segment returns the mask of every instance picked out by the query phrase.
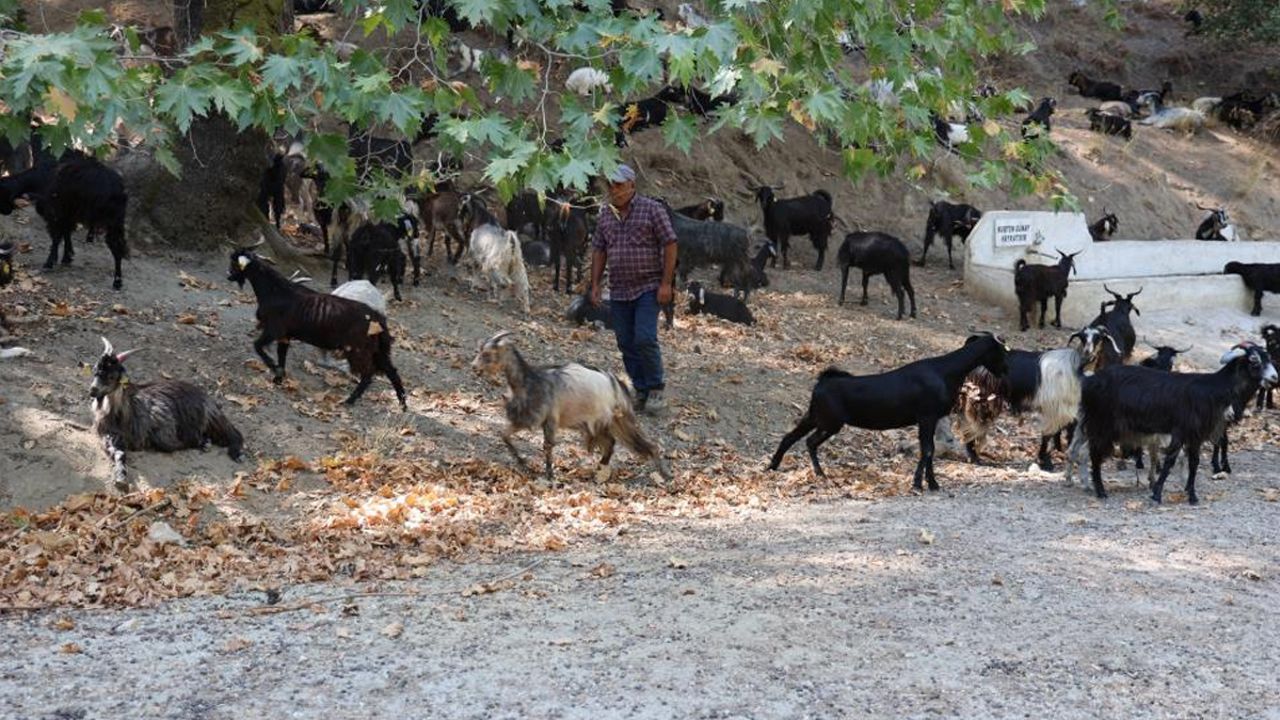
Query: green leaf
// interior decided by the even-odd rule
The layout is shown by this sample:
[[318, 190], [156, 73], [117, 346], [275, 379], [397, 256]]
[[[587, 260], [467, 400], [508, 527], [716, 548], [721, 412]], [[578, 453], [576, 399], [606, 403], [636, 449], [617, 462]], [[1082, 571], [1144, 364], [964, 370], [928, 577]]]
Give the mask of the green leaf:
[[210, 98], [215, 108], [227, 116], [233, 118], [240, 116], [241, 112], [252, 105], [252, 92], [236, 81], [232, 81], [224, 84], [211, 85], [209, 89]]
[[237, 66], [252, 64], [262, 59], [263, 51], [258, 45], [258, 38], [251, 27], [246, 26], [233, 31], [219, 33], [223, 37], [229, 41], [218, 49], [222, 56]]
[[409, 93], [391, 92], [382, 98], [379, 104], [379, 116], [383, 119], [391, 122], [402, 133], [407, 134], [410, 126], [418, 121], [425, 109], [425, 103], [420, 93]]
[[181, 178], [182, 174], [182, 170], [181, 165], [172, 151], [167, 145], [162, 145], [154, 147], [154, 157], [159, 164], [172, 175], [177, 178]]
[[693, 143], [697, 138], [697, 121], [692, 115], [682, 115], [671, 112], [662, 126], [664, 142], [670, 146], [674, 146], [687, 155], [690, 151]]
[[588, 160], [576, 157], [569, 158], [560, 169], [559, 174], [562, 183], [576, 189], [586, 189], [589, 184], [590, 178], [596, 174], [598, 168]]
[[481, 24], [490, 24], [495, 14], [499, 8], [499, 4], [493, 0], [453, 0], [454, 7], [460, 17], [466, 20], [473, 26], [477, 26]]
[[269, 87], [277, 92], [282, 93], [290, 88], [301, 89], [302, 85], [302, 65], [300, 61], [294, 58], [276, 54], [271, 54], [261, 65], [262, 79]]
[[157, 110], [171, 117], [178, 129], [184, 133], [188, 130], [194, 117], [204, 115], [211, 95], [207, 90], [186, 84], [181, 76], [176, 76], [173, 80], [161, 86], [156, 93], [156, 102]]

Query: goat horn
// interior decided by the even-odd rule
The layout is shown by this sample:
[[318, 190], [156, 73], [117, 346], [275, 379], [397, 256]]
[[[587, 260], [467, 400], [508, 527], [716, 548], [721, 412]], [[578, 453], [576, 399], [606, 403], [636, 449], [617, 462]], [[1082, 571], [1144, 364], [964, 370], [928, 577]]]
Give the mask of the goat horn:
[[1228, 350], [1220, 359], [1220, 364], [1224, 365], [1234, 360], [1244, 356], [1247, 352], [1245, 348], [1237, 346]]
[[103, 353], [105, 355], [113, 355], [114, 353], [113, 347], [109, 340], [108, 341], [105, 337], [101, 337], [104, 346]]
[[266, 239], [264, 235], [260, 234], [259, 240], [255, 243], [251, 245], [247, 246], [247, 249], [253, 249], [261, 246], [266, 243]]
[[1104, 290], [1109, 293], [1118, 301], [1122, 299], [1122, 295], [1116, 292], [1109, 289], [1104, 282]]
[[1142, 292], [1144, 286], [1140, 286], [1139, 290], [1134, 292], [1127, 295], [1125, 299], [1130, 300], [1135, 297]]
[[276, 265], [276, 261], [268, 256], [257, 254], [255, 254], [255, 257], [272, 265]]
[[1179, 354], [1185, 353], [1190, 351], [1194, 346], [1195, 345], [1191, 345], [1184, 349], [1179, 350], [1179, 349], [1174, 348], [1174, 351]]
[[118, 362], [123, 362], [134, 353], [138, 352], [142, 348], [134, 348], [118, 354], [117, 353], [116, 358]]

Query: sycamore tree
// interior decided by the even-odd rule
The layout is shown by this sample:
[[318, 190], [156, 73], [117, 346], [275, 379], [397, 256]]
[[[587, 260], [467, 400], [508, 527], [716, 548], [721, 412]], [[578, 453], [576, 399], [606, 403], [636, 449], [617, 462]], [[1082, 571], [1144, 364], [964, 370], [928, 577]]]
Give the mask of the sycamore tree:
[[1185, 6], [1188, 10], [1194, 8], [1200, 11], [1204, 19], [1204, 28], [1207, 32], [1221, 37], [1238, 39], [1242, 38], [1266, 42], [1273, 42], [1280, 39], [1280, 4], [1272, 0], [1204, 0]]
[[[167, 179], [152, 201], [188, 204], [191, 213], [209, 207], [218, 193], [231, 193], [242, 207], [257, 189], [253, 166], [221, 167], [253, 137], [263, 141], [272, 133], [307, 131], [306, 152], [333, 176], [328, 195], [334, 202], [361, 193], [384, 215], [393, 214], [395, 183], [429, 186], [435, 179], [426, 167], [399, 181], [381, 175], [358, 181], [341, 121], [391, 136], [415, 137], [425, 116], [438, 116], [436, 149], [462, 158], [504, 197], [523, 187], [544, 193], [562, 185], [585, 190], [590, 178], [619, 162], [613, 129], [624, 100], [649, 97], [664, 83], [689, 84], [739, 100], [705, 121], [675, 106], [659, 131], [662, 142], [686, 151], [703, 136], [720, 132], [746, 132], [758, 146], [782, 140], [785, 124], [799, 123], [842, 154], [845, 173], [853, 180], [870, 173], [919, 175], [943, 151], [934, 140], [932, 115], [959, 119], [976, 108], [987, 119], [969, 123], [969, 141], [955, 149], [966, 161], [970, 183], [1055, 196], [1062, 187], [1041, 163], [1051, 148], [1048, 139], [1024, 141], [994, 121], [1028, 100], [1021, 90], [1006, 87], [992, 97], [974, 97], [984, 59], [1032, 50], [1013, 25], [1017, 16], [1043, 13], [1044, 0], [709, 0], [703, 5], [707, 22], [694, 29], [641, 10], [612, 14], [608, 0], [334, 0], [352, 27], [346, 39], [363, 50], [294, 31], [289, 0], [179, 0], [177, 25], [188, 44], [173, 58], [145, 57], [134, 33], [127, 33], [124, 47], [110, 38], [103, 12], [87, 12], [67, 32], [34, 33], [23, 26], [16, 0], [0, 0], [0, 100], [0, 131], [13, 142], [25, 135], [33, 113], [47, 121], [41, 134], [55, 149], [72, 143], [106, 153], [129, 137], [142, 142], [128, 153], [164, 167]], [[469, 26], [468, 43], [502, 51], [487, 53], [478, 72], [449, 74], [450, 25], [440, 15], [450, 11]], [[583, 98], [563, 91], [556, 79], [582, 65], [607, 71], [613, 91]], [[194, 171], [231, 176], [219, 187], [202, 187], [190, 178]]]

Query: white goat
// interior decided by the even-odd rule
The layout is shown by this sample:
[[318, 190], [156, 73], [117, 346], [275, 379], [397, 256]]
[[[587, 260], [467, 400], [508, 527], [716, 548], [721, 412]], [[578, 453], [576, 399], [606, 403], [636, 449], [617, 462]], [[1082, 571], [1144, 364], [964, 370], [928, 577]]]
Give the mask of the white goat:
[[500, 332], [480, 344], [471, 368], [480, 375], [503, 375], [509, 386], [505, 404], [508, 425], [502, 432], [502, 440], [523, 470], [529, 468], [513, 443], [513, 436], [520, 430], [541, 429], [543, 436], [544, 470], [548, 482], [553, 480], [552, 457], [557, 431], [562, 428], [576, 429], [582, 433], [588, 449], [602, 451], [596, 479], [604, 483], [611, 475], [610, 463], [616, 442], [621, 442], [644, 460], [652, 460], [663, 479], [670, 480], [671, 476], [657, 445], [645, 437], [637, 422], [629, 392], [615, 375], [574, 363], [539, 367], [529, 364], [510, 342], [511, 332]]
[[346, 282], [331, 291], [333, 295], [361, 302], [385, 316], [387, 315], [387, 302], [384, 294], [367, 280], [360, 279]]
[[583, 97], [589, 95], [598, 88], [602, 88], [605, 93], [613, 92], [606, 72], [590, 67], [582, 67], [573, 71], [565, 81], [565, 87]]
[[485, 224], [476, 227], [472, 232], [465, 263], [475, 265], [486, 279], [491, 299], [496, 299], [498, 288], [512, 287], [512, 296], [519, 302], [524, 313], [530, 313], [530, 290], [520, 242], [517, 233], [493, 225]]
[[710, 26], [710, 22], [696, 11], [690, 3], [680, 3], [676, 13], [685, 26], [691, 29], [696, 29]]
[[1206, 121], [1206, 116], [1203, 112], [1189, 108], [1181, 107], [1161, 107], [1157, 105], [1155, 111], [1148, 117], [1138, 120], [1139, 124], [1146, 125], [1162, 129], [1180, 130], [1188, 134], [1192, 134], [1204, 126]]
[[1191, 104], [1191, 108], [1206, 115], [1212, 112], [1222, 101], [1222, 97], [1215, 97], [1209, 96], [1195, 99]]

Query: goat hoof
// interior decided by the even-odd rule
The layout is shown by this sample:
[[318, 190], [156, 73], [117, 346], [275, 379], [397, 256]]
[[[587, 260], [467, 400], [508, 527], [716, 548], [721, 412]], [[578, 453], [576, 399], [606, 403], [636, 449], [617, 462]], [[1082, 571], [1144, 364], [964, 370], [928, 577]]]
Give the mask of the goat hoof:
[[1188, 504], [1194, 506], [1199, 504], [1198, 496], [1194, 494], [1190, 494], [1187, 499]]
[[127, 492], [130, 486], [126, 478], [122, 477], [118, 477], [113, 480], [114, 488], [120, 492]]
[[122, 289], [122, 280], [118, 278], [114, 279], [112, 285], [113, 289], [118, 290]]
[[54, 268], [55, 264], [54, 260], [47, 260], [43, 265], [44, 270], [50, 270]]
[[64, 256], [61, 260], [61, 265], [68, 266], [72, 264], [73, 256]]
[[284, 380], [284, 376], [282, 374], [278, 374], [273, 376], [272, 381], [273, 384], [278, 385], [282, 384]]

